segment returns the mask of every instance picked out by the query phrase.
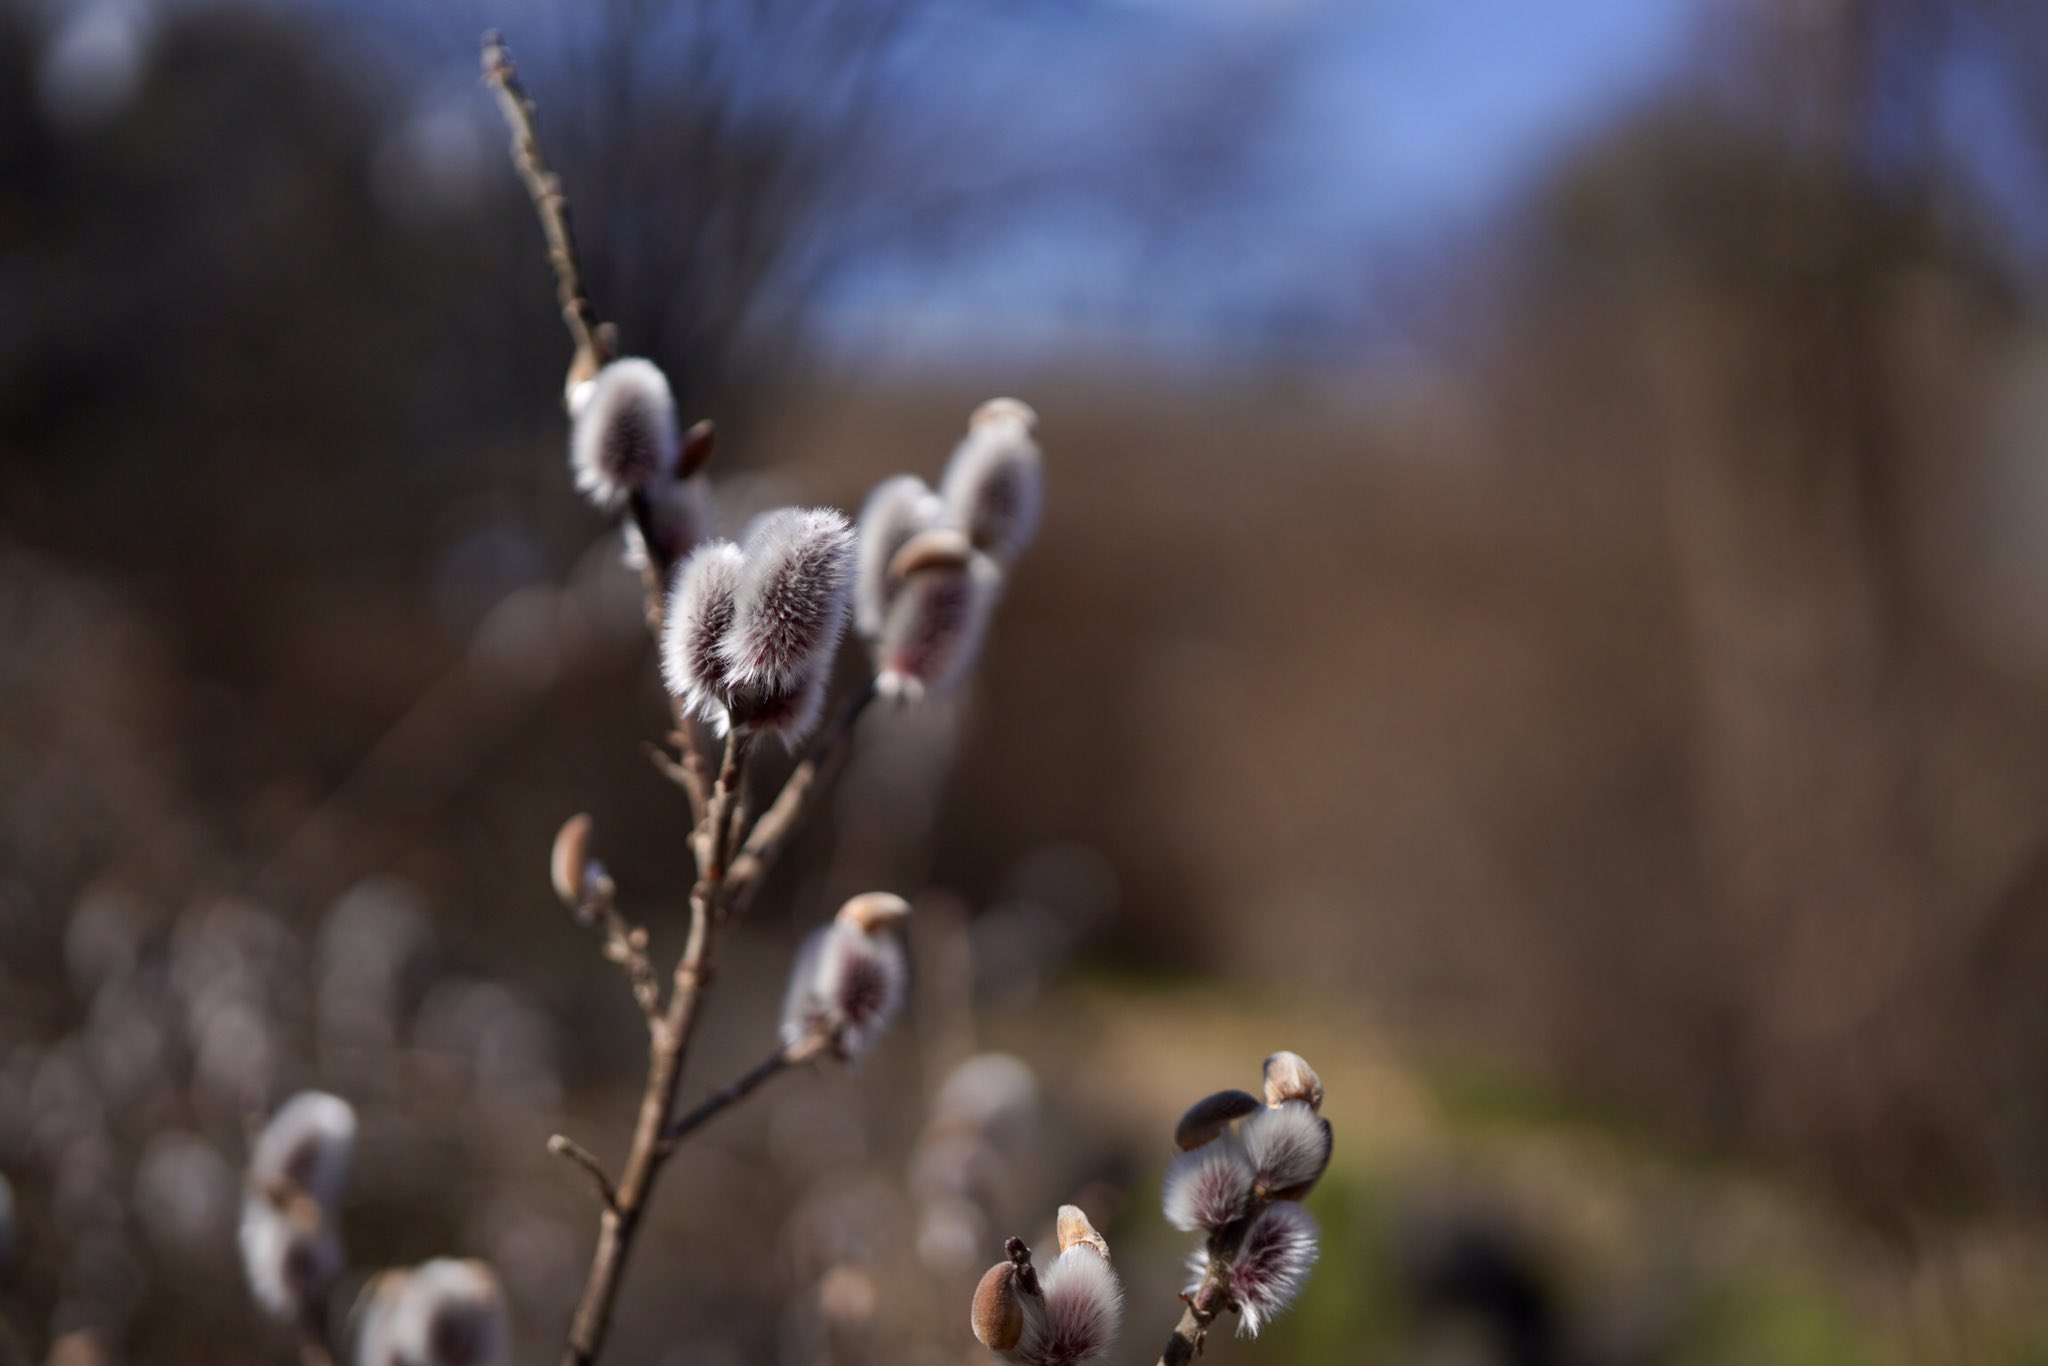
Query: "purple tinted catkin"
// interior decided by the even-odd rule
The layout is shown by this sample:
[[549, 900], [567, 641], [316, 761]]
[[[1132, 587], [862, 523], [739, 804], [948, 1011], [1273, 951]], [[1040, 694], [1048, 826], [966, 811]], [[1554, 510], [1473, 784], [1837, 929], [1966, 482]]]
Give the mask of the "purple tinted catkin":
[[1043, 478], [1041, 454], [1033, 436], [1037, 415], [1030, 407], [1014, 399], [998, 398], [983, 404], [971, 417], [967, 435], [954, 450], [939, 491], [951, 521], [965, 532], [974, 546], [1004, 566], [1013, 561], [1035, 534], [1042, 510]]
[[909, 973], [898, 930], [910, 910], [908, 903], [889, 893], [869, 893], [849, 900], [826, 927], [812, 934], [798, 954], [783, 1005], [781, 1035], [786, 1046], [814, 1037], [828, 1039], [839, 1057], [854, 1060], [871, 1047], [903, 1004]]
[[889, 574], [891, 563], [904, 545], [919, 533], [939, 525], [945, 514], [945, 505], [923, 480], [911, 475], [897, 475], [877, 485], [864, 504], [857, 521], [858, 535], [857, 568], [854, 593], [855, 630], [872, 642], [882, 631], [888, 608], [899, 585]]
[[844, 626], [854, 561], [854, 535], [845, 517], [835, 509], [786, 509], [762, 517], [744, 546], [744, 568], [734, 592], [734, 617], [721, 642], [720, 652], [734, 686], [779, 693], [805, 681], [829, 663]]
[[677, 572], [668, 599], [663, 625], [662, 668], [666, 686], [689, 710], [722, 732], [728, 727], [733, 682], [723, 645], [736, 617], [736, 595], [746, 566], [741, 548], [727, 541], [711, 541], [698, 546]]
[[889, 575], [898, 585], [875, 646], [876, 682], [881, 695], [912, 700], [949, 691], [970, 671], [980, 649], [986, 625], [999, 592], [1000, 573], [988, 558], [972, 549], [963, 535], [948, 528], [919, 533], [903, 545], [891, 564]]
[[576, 487], [600, 510], [617, 511], [631, 496], [674, 474], [680, 449], [675, 403], [669, 385], [660, 369], [645, 359], [627, 358], [612, 362], [601, 369], [580, 401], [571, 426], [570, 459]]
[[238, 1239], [247, 1279], [258, 1303], [273, 1316], [286, 1321], [303, 1319], [321, 1303], [344, 1267], [336, 1212], [347, 1180], [356, 1129], [355, 1113], [346, 1102], [325, 1093], [309, 1092], [293, 1097], [274, 1116], [257, 1139], [250, 1159]]

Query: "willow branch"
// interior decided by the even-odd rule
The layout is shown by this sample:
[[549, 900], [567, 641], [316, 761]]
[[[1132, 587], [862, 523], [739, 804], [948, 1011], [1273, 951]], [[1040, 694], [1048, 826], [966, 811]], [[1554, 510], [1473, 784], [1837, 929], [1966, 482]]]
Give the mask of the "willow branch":
[[605, 1207], [614, 1210], [617, 1205], [616, 1189], [598, 1159], [586, 1149], [565, 1135], [557, 1134], [550, 1137], [546, 1145], [548, 1153], [563, 1157], [583, 1169], [593, 1182]]
[[[658, 1172], [674, 1145], [665, 1141], [700, 1003], [710, 977], [713, 941], [713, 906], [719, 894], [724, 873], [718, 838], [705, 841], [708, 852], [692, 892], [689, 935], [676, 968], [666, 1010], [652, 1025], [648, 1075], [627, 1158], [610, 1203], [601, 1216], [598, 1243], [572, 1323], [563, 1359], [564, 1366], [591, 1366], [608, 1332], [613, 1307], [639, 1224]], [[728, 737], [718, 782], [712, 793], [700, 827], [715, 834], [729, 825], [751, 743], [750, 734], [736, 728]]]
[[570, 208], [558, 178], [548, 164], [539, 139], [535, 106], [518, 78], [517, 68], [501, 36], [493, 32], [485, 34], [482, 58], [483, 79], [497, 94], [501, 110], [513, 137], [511, 154], [534, 206], [545, 235], [563, 317], [577, 348], [570, 378], [586, 378], [611, 358], [614, 350], [609, 332], [599, 321], [584, 284], [571, 223]]
[[816, 1034], [807, 1036], [796, 1043], [779, 1047], [759, 1064], [703, 1100], [673, 1123], [663, 1137], [663, 1152], [671, 1150], [690, 1134], [748, 1096], [775, 1076], [815, 1059], [830, 1045], [829, 1038]]
[[643, 1015], [651, 1024], [661, 1017], [659, 982], [648, 954], [648, 939], [645, 929], [628, 921], [617, 908], [615, 887], [610, 877], [602, 877], [593, 884], [584, 900], [576, 909], [577, 919], [601, 932], [604, 940], [602, 951], [607, 960], [619, 965], [627, 977], [632, 994]]
[[725, 880], [723, 901], [717, 909], [721, 917], [742, 914], [789, 840], [808, 815], [816, 797], [843, 764], [857, 722], [878, 694], [871, 677], [817, 736], [772, 803], [761, 814], [746, 833]]

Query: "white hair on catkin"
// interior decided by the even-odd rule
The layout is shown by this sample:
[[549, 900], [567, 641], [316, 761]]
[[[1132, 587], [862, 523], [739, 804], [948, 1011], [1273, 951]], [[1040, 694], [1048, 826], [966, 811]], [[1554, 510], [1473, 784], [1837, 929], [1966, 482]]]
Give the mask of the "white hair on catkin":
[[425, 1263], [403, 1278], [388, 1308], [383, 1333], [395, 1355], [409, 1366], [501, 1366], [508, 1358], [508, 1328], [504, 1296], [489, 1266], [474, 1260], [437, 1259]]
[[828, 663], [844, 627], [854, 559], [854, 535], [844, 515], [830, 508], [788, 509], [762, 517], [744, 544], [745, 567], [735, 592], [734, 618], [720, 646], [734, 685], [777, 693], [808, 681], [818, 668], [820, 655]]
[[735, 597], [745, 564], [742, 550], [731, 542], [719, 540], [700, 544], [676, 571], [667, 603], [663, 625], [661, 661], [665, 686], [690, 710], [722, 731], [727, 725], [731, 684], [722, 645], [736, 615]]
[[905, 474], [885, 479], [872, 490], [857, 519], [858, 541], [854, 604], [856, 630], [870, 641], [882, 632], [887, 611], [899, 585], [890, 581], [888, 567], [900, 548], [916, 534], [939, 525], [945, 514], [945, 505], [921, 478]]
[[1300, 1204], [1283, 1202], [1268, 1206], [1252, 1222], [1229, 1266], [1229, 1294], [1240, 1310], [1239, 1335], [1255, 1336], [1266, 1323], [1290, 1306], [1299, 1293], [1319, 1253], [1318, 1234], [1314, 1220]]
[[1028, 406], [1014, 399], [996, 399], [984, 404], [971, 418], [968, 433], [954, 450], [941, 484], [940, 495], [952, 520], [967, 534], [976, 547], [1006, 565], [1018, 555], [1035, 534], [1042, 512], [1043, 478], [1041, 453], [1032, 436], [1037, 416]]
[[1236, 1138], [1226, 1135], [1194, 1150], [1178, 1154], [1169, 1167], [1163, 1185], [1163, 1213], [1170, 1224], [1184, 1231], [1218, 1231], [1243, 1216], [1248, 1209], [1256, 1179], [1251, 1162]]
[[1249, 1116], [1242, 1125], [1242, 1139], [1260, 1186], [1269, 1193], [1302, 1193], [1321, 1176], [1331, 1157], [1332, 1137], [1328, 1126], [1305, 1101], [1291, 1100], [1275, 1107], [1268, 1107]]
[[1063, 1252], [1040, 1273], [1042, 1304], [1039, 1312], [1028, 1317], [1019, 1355], [1033, 1366], [1066, 1366], [1098, 1357], [1110, 1349], [1121, 1327], [1124, 1295], [1120, 1281], [1109, 1262], [1090, 1246], [1076, 1245]]
[[275, 1193], [287, 1190], [302, 1193], [330, 1210], [338, 1204], [347, 1181], [357, 1127], [355, 1112], [345, 1100], [327, 1093], [311, 1091], [296, 1094], [276, 1111], [259, 1136], [250, 1155], [248, 1174], [253, 1188]]
[[980, 652], [989, 617], [1000, 590], [1000, 574], [991, 560], [977, 552], [965, 565], [921, 569], [907, 577], [890, 606], [876, 652], [878, 692], [912, 701], [949, 692], [970, 672]]
[[680, 445], [675, 404], [667, 379], [656, 365], [642, 358], [625, 358], [611, 362], [600, 370], [572, 419], [570, 457], [576, 487], [601, 509], [615, 512], [631, 495], [674, 473]]
[[289, 1322], [302, 1318], [323, 1299], [343, 1269], [343, 1252], [330, 1217], [306, 1196], [282, 1205], [254, 1189], [245, 1194], [237, 1241], [251, 1292], [261, 1308], [277, 1319]]

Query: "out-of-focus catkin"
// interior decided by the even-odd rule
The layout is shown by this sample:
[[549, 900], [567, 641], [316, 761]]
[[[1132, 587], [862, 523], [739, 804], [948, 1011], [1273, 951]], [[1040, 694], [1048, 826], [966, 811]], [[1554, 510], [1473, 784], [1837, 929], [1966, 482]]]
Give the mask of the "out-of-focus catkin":
[[814, 933], [800, 950], [784, 1001], [781, 1029], [784, 1045], [795, 1046], [808, 1039], [824, 1039], [841, 1058], [856, 1059], [870, 1049], [901, 1006], [907, 989], [908, 969], [898, 929], [909, 912], [908, 903], [889, 893], [870, 893], [848, 900], [829, 925]]
[[1036, 533], [1043, 506], [1042, 456], [1034, 438], [1036, 412], [1018, 400], [1000, 397], [983, 404], [970, 418], [968, 433], [954, 450], [939, 491], [951, 521], [965, 532], [975, 547], [1006, 565], [1015, 559]]
[[603, 366], [577, 404], [571, 428], [571, 464], [576, 487], [602, 510], [615, 512], [635, 494], [675, 474], [680, 446], [674, 398], [665, 375], [651, 361], [626, 357]]

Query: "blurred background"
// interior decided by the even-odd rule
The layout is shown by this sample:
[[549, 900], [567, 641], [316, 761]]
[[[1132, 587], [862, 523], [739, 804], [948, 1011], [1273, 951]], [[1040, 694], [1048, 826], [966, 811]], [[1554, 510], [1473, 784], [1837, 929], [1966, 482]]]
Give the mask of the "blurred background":
[[732, 524], [773, 501], [857, 502], [887, 473], [936, 474], [974, 403], [1007, 392], [1038, 407], [1051, 499], [973, 688], [944, 706], [874, 718], [843, 786], [735, 933], [686, 1094], [719, 1084], [765, 1051], [793, 944], [854, 890], [917, 894], [912, 1017], [863, 1069], [786, 1078], [678, 1157], [626, 1285], [611, 1355], [624, 1363], [968, 1363], [967, 1294], [1008, 1233], [1041, 1237], [1066, 1199], [1097, 1216], [1133, 1294], [1122, 1360], [1149, 1361], [1173, 1320], [1181, 1244], [1156, 1211], [1173, 1118], [1284, 1046], [1323, 1071], [1338, 1163], [1312, 1200], [1327, 1246], [1301, 1305], [1257, 1343], [1212, 1342], [1222, 1361], [1543, 1365], [2048, 1362], [2048, 9], [2031, 0], [845, 0], [505, 0], [0, 0], [0, 1360], [227, 1364], [291, 1359], [244, 1294], [232, 1242], [249, 1125], [302, 1085], [347, 1095], [365, 1126], [345, 1223], [355, 1275], [445, 1252], [491, 1258], [512, 1295], [522, 1361], [551, 1361], [595, 1228], [587, 1187], [540, 1147], [559, 1128], [616, 1162], [639, 1088], [644, 1039], [616, 973], [550, 896], [543, 865], [555, 826], [579, 808], [660, 953], [680, 948], [685, 806], [645, 759], [663, 705], [618, 543], [568, 488], [560, 389], [568, 353], [539, 236], [475, 62], [482, 29], [506, 30], [573, 202], [596, 306], [722, 431], [717, 467]]

